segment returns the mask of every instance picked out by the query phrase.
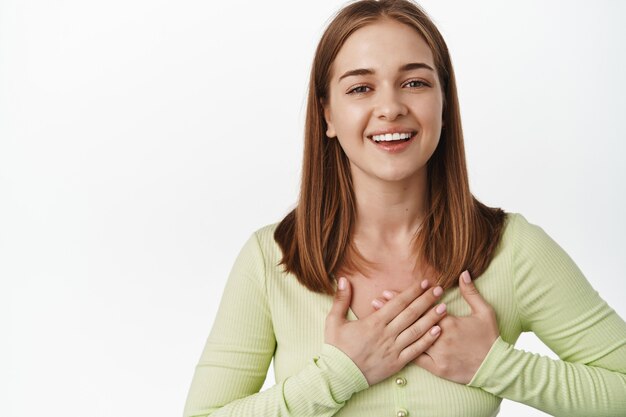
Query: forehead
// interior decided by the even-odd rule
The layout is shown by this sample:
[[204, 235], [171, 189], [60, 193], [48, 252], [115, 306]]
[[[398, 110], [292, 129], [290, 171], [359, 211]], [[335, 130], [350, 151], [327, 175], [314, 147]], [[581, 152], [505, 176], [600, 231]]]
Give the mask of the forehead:
[[331, 67], [331, 77], [335, 82], [343, 72], [357, 68], [371, 68], [382, 71], [386, 69], [396, 69], [408, 62], [423, 62], [435, 69], [433, 54], [423, 37], [411, 26], [389, 19], [383, 19], [358, 29], [348, 37], [338, 53]]

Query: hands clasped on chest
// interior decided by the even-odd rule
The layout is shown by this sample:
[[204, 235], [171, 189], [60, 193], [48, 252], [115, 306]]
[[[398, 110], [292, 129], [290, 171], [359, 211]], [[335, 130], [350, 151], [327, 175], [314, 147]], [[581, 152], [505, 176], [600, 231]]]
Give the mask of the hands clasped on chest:
[[371, 386], [398, 372], [411, 361], [437, 376], [462, 384], [469, 383], [499, 335], [494, 309], [481, 297], [466, 270], [459, 279], [461, 294], [472, 310], [470, 316], [458, 317], [447, 314], [445, 303], [433, 306], [443, 293], [442, 287], [430, 288], [427, 280], [412, 285], [400, 293], [385, 291], [374, 313], [360, 320], [350, 321], [346, 318], [352, 295], [351, 286], [346, 278], [340, 277], [336, 294], [325, 324], [325, 342], [343, 351], [359, 368]]

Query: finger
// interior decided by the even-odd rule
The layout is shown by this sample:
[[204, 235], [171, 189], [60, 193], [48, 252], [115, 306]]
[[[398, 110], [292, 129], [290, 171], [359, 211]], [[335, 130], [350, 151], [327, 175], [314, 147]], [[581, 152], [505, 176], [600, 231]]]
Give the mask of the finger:
[[446, 305], [442, 303], [433, 308], [427, 313], [400, 333], [396, 339], [398, 346], [402, 349], [424, 336], [428, 330], [432, 329], [441, 320], [445, 317], [447, 309]]
[[474, 314], [487, 311], [492, 308], [484, 299], [478, 291], [472, 280], [470, 274], [466, 269], [460, 276], [459, 280], [459, 284], [462, 296], [469, 305], [471, 309]]
[[[389, 290], [384, 290], [382, 293], [382, 297], [377, 298], [372, 301], [372, 305], [375, 310], [379, 310], [385, 303], [395, 297], [398, 293], [397, 291]], [[420, 285], [424, 290], [428, 288], [429, 284], [428, 280], [424, 280]]]
[[[394, 334], [399, 334], [413, 324], [433, 306], [434, 302], [440, 298], [443, 293], [443, 290], [439, 285], [433, 289], [430, 289], [416, 299], [395, 317], [388, 325], [389, 330]], [[391, 304], [401, 295], [388, 302], [387, 305]]]
[[385, 299], [377, 298], [372, 301], [372, 307], [376, 310], [378, 310], [384, 306], [384, 304], [388, 301]]
[[393, 298], [398, 293], [395, 291], [390, 290], [386, 290], [382, 292], [382, 297], [379, 297], [373, 300], [372, 301], [372, 307], [376, 310], [378, 310], [383, 307], [385, 303]]
[[342, 323], [346, 321], [346, 315], [347, 315], [351, 300], [351, 285], [345, 277], [341, 277], [338, 281], [337, 290], [334, 297], [332, 306], [327, 318], [327, 320], [336, 324]]
[[[406, 308], [415, 300], [423, 294], [428, 284], [428, 280], [424, 280], [421, 282], [417, 282], [408, 287], [407, 289], [401, 292], [376, 312], [368, 317], [383, 319], [382, 320], [387, 324], [393, 320]], [[418, 317], [415, 317], [414, 321]]]
[[382, 294], [383, 298], [387, 301], [391, 300], [397, 293], [396, 291], [388, 290], [384, 290]]
[[427, 349], [435, 342], [441, 333], [441, 328], [438, 326], [434, 326], [422, 337], [412, 344], [408, 346], [400, 352], [399, 359], [402, 363], [407, 363], [417, 358], [422, 356]]
[[415, 359], [414, 363], [424, 369], [432, 373], [436, 373], [434, 372], [436, 368], [435, 363], [432, 357], [426, 352], [424, 352]]

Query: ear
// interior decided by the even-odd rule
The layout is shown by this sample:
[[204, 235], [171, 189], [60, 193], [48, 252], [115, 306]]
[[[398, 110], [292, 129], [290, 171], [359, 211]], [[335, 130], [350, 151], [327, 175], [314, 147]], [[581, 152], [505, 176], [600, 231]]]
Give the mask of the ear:
[[330, 116], [330, 111], [329, 106], [325, 99], [321, 98], [320, 101], [322, 108], [323, 108], [324, 118], [326, 122], [327, 127], [326, 134], [329, 138], [333, 138], [336, 137], [336, 134], [332, 120]]

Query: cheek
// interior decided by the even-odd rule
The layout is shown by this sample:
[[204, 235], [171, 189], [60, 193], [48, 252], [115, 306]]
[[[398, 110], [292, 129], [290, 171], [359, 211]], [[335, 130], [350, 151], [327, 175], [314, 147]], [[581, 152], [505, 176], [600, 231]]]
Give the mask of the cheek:
[[443, 109], [441, 100], [437, 98], [433, 98], [433, 99], [422, 101], [416, 110], [422, 120], [422, 123], [428, 123], [430, 129], [436, 130], [440, 129], [442, 122], [442, 113]]
[[341, 108], [339, 112], [337, 112], [335, 122], [338, 136], [342, 135], [347, 137], [350, 136], [361, 136], [367, 125], [368, 118], [366, 109], [361, 106], [352, 105]]

